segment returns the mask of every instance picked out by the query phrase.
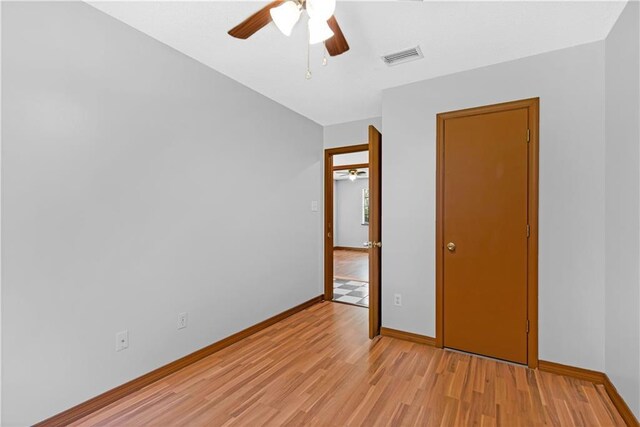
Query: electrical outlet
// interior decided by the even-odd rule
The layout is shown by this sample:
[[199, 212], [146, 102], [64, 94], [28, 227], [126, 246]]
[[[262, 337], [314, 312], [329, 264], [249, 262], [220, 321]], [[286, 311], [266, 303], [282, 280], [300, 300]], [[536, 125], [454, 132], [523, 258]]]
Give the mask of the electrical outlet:
[[402, 306], [402, 298], [401, 294], [394, 294], [394, 305], [397, 306]]
[[185, 312], [178, 314], [178, 329], [182, 329], [187, 327], [188, 314]]
[[127, 330], [119, 332], [116, 335], [116, 351], [121, 351], [127, 349], [129, 345], [128, 332]]

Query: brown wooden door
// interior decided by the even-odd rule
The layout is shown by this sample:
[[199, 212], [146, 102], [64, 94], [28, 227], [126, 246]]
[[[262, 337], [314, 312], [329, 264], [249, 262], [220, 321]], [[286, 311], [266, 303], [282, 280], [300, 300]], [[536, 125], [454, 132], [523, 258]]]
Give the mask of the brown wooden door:
[[527, 323], [528, 193], [528, 108], [509, 110], [451, 118], [444, 121], [443, 188], [443, 241], [444, 321], [444, 346], [452, 348], [520, 363], [527, 364]]
[[381, 153], [382, 134], [374, 127], [369, 125], [369, 186], [370, 202], [369, 210], [369, 241], [373, 244], [369, 251], [369, 333], [370, 339], [380, 334], [381, 317], [381, 306], [380, 302], [381, 288], [381, 253], [382, 249], [381, 236]]

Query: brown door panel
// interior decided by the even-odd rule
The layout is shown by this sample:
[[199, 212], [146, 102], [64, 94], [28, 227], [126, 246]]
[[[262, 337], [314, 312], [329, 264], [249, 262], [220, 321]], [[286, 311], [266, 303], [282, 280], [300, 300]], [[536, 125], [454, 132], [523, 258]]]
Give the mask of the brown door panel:
[[382, 134], [373, 126], [369, 126], [368, 130], [369, 136], [369, 188], [370, 196], [369, 239], [373, 246], [369, 250], [369, 337], [372, 338], [380, 334], [381, 318], [381, 306], [380, 301], [381, 297], [381, 246], [382, 228], [381, 223], [382, 219], [381, 210], [381, 175], [382, 171], [381, 162], [381, 154]]
[[[527, 363], [527, 268], [528, 148], [527, 143], [528, 109], [518, 109], [447, 119], [444, 123], [444, 199], [443, 204], [444, 346], [521, 363]], [[455, 243], [455, 250], [446, 249], [449, 242]]]

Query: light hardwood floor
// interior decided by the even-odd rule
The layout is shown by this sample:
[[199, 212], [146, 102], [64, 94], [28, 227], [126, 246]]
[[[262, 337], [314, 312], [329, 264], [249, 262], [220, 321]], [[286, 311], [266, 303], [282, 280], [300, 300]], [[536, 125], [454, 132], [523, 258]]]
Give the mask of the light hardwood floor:
[[334, 261], [334, 277], [338, 279], [352, 280], [364, 282], [368, 282], [369, 269], [368, 260], [368, 253], [362, 252], [339, 249], [334, 249], [334, 253], [333, 257]]
[[571, 425], [584, 426], [625, 425], [601, 386], [535, 370], [386, 337], [367, 339], [367, 310], [347, 305], [325, 302], [316, 305], [198, 362], [109, 406], [74, 424], [86, 426], [190, 425], [194, 426], [261, 425], [363, 425], [470, 426]]

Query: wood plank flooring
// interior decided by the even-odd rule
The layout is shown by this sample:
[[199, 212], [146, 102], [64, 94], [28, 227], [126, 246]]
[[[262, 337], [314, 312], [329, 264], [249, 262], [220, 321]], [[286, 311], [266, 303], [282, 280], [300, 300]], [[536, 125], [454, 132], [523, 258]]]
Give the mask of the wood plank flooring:
[[367, 310], [343, 304], [325, 302], [316, 305], [198, 362], [107, 407], [73, 424], [77, 426], [184, 426], [330, 425], [403, 426], [514, 426], [527, 425], [586, 426], [625, 425], [603, 389], [590, 383], [526, 368], [386, 337], [367, 339]]
[[334, 278], [348, 280], [352, 280], [364, 282], [368, 282], [369, 268], [368, 261], [369, 263], [368, 253], [362, 252], [339, 249], [335, 249], [333, 257], [334, 261]]

